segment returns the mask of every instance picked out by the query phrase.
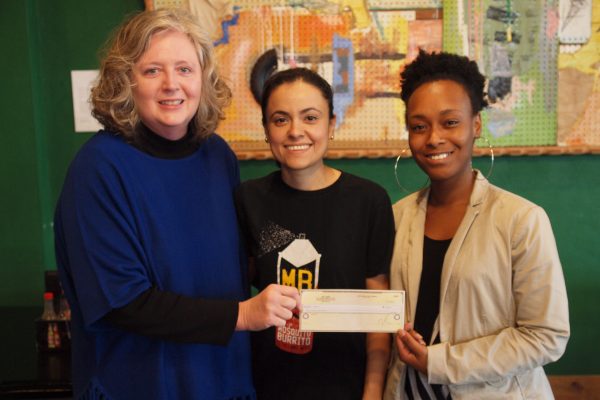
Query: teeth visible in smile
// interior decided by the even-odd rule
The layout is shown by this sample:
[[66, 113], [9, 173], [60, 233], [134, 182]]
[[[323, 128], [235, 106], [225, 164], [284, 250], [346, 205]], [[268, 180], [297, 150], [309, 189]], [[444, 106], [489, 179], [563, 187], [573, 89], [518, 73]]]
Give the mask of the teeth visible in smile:
[[303, 144], [305, 145], [296, 145], [286, 146], [287, 149], [292, 150], [304, 150], [309, 148], [311, 146], [307, 144]]
[[444, 159], [450, 155], [450, 153], [439, 153], [441, 154], [437, 154], [428, 156], [428, 158], [432, 159], [433, 160], [439, 160]]
[[160, 104], [165, 105], [178, 105], [183, 103], [183, 100], [179, 99], [181, 100], [164, 100], [159, 102]]

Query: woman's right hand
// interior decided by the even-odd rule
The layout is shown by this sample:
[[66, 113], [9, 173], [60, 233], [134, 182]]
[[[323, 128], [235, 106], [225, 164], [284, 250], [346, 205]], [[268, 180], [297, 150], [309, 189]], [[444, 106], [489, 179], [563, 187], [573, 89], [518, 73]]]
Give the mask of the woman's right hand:
[[274, 284], [270, 284], [261, 292], [255, 296], [245, 301], [239, 303], [239, 309], [236, 330], [242, 330], [259, 331], [274, 326], [283, 326], [287, 320], [291, 318], [293, 309], [300, 306], [300, 296], [298, 290], [294, 287]]
[[406, 323], [403, 329], [399, 330], [396, 335], [396, 343], [398, 356], [400, 360], [426, 375], [427, 375], [427, 368], [428, 350], [425, 342], [420, 334], [413, 329], [413, 325], [410, 323]]

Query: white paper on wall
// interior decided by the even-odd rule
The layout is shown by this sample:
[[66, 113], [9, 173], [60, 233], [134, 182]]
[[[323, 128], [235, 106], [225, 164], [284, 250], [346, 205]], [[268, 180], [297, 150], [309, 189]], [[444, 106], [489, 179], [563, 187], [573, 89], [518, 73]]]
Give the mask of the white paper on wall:
[[102, 128], [98, 121], [91, 115], [91, 106], [89, 102], [90, 92], [92, 86], [98, 75], [99, 70], [73, 70], [71, 73], [72, 93], [74, 117], [74, 124], [75, 132], [95, 132]]

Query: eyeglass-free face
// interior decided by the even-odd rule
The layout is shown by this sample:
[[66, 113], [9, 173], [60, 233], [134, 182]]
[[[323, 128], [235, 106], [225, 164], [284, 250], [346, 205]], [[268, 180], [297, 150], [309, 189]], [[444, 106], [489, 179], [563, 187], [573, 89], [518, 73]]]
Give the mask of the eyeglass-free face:
[[180, 139], [186, 134], [188, 124], [196, 114], [199, 106], [202, 86], [202, 73], [196, 49], [190, 39], [182, 32], [170, 30], [153, 34], [148, 49], [133, 66], [133, 77], [134, 85], [132, 89], [135, 105], [142, 122], [157, 134], [167, 139], [174, 140]]

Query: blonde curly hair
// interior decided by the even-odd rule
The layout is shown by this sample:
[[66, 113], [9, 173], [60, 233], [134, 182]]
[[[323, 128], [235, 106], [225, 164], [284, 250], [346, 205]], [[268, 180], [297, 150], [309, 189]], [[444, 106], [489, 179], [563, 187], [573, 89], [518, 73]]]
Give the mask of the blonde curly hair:
[[202, 87], [199, 107], [192, 123], [198, 138], [206, 137], [214, 131], [220, 120], [224, 119], [224, 109], [231, 101], [231, 90], [219, 75], [215, 64], [211, 39], [202, 29], [190, 14], [180, 9], [162, 9], [151, 11], [145, 11], [134, 15], [125, 21], [116, 31], [107, 44], [104, 57], [101, 62], [99, 77], [91, 91], [92, 114], [105, 128], [132, 140], [135, 135], [135, 127], [141, 121], [132, 94], [133, 79], [132, 68], [148, 48], [151, 39], [154, 34], [168, 30], [174, 30], [186, 34], [196, 48], [202, 72]]

